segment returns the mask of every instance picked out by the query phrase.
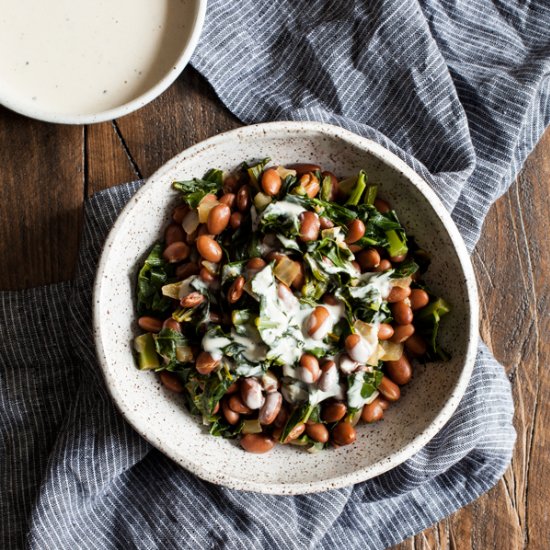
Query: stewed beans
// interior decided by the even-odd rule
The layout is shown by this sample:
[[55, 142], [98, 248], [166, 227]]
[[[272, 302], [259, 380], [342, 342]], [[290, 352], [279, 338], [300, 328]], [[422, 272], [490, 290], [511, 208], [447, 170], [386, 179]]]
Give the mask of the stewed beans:
[[168, 390], [180, 394], [191, 412], [200, 416], [212, 435], [238, 439], [244, 451], [265, 454], [279, 444], [300, 446], [312, 451], [361, 443], [359, 422], [369, 424], [391, 417], [385, 411], [401, 397], [401, 390], [413, 379], [416, 360], [425, 362], [445, 357], [436, 339], [440, 317], [449, 311], [449, 306], [426, 287], [421, 275], [428, 265], [428, 254], [408, 238], [391, 204], [377, 196], [377, 185], [368, 185], [365, 171], [344, 179], [316, 164], [269, 165], [269, 158], [257, 163], [245, 163], [230, 175], [213, 168], [200, 179], [173, 183], [181, 198], [163, 234], [163, 241], [155, 245], [139, 271], [137, 285], [137, 324], [142, 332], [135, 340], [139, 368], [158, 371], [160, 383]]

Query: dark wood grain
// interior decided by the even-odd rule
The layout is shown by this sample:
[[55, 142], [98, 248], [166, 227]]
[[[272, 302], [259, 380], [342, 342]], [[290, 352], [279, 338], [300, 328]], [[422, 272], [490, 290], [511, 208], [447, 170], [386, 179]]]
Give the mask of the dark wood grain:
[[3, 264], [0, 273], [0, 289], [13, 289], [36, 286], [56, 281], [69, 279], [73, 273], [79, 238], [84, 185], [83, 127], [52, 125], [30, 120], [0, 107], [0, 255]]
[[[486, 495], [449, 518], [398, 545], [394, 549], [447, 549], [468, 550], [538, 548], [550, 548], [550, 524], [546, 505], [550, 497], [549, 441], [550, 437], [550, 377], [547, 366], [550, 361], [550, 286], [549, 201], [550, 161], [550, 130], [529, 158], [515, 185], [490, 211], [474, 259], [481, 295], [482, 336], [511, 376], [516, 409], [515, 422], [519, 437], [511, 467], [496, 487]], [[115, 121], [85, 128], [42, 124], [0, 109], [0, 244], [4, 267], [0, 272], [0, 289], [21, 288], [68, 279], [72, 276], [77, 251], [82, 205], [85, 196], [122, 182], [148, 176], [172, 156], [189, 146], [216, 133], [236, 127], [239, 123], [218, 100], [211, 89], [196, 72], [188, 68], [172, 87], [158, 99], [136, 113]]]
[[514, 422], [518, 438], [511, 466], [496, 487], [472, 504], [435, 526], [397, 546], [393, 550], [417, 549], [468, 550], [537, 548], [550, 549], [550, 525], [548, 507], [550, 496], [550, 376], [548, 369], [550, 362], [550, 197], [550, 131], [547, 131], [527, 161], [515, 184], [492, 208], [484, 224], [483, 233], [473, 256], [481, 296], [481, 329], [482, 337], [505, 368], [511, 379], [516, 410]]

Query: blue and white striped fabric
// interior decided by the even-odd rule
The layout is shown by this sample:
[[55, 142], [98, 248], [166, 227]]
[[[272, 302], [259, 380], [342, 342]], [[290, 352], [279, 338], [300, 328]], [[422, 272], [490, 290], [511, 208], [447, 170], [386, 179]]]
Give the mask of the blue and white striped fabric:
[[[481, 345], [474, 373], [461, 405], [446, 426], [421, 452], [399, 467], [375, 479], [350, 488], [302, 497], [265, 496], [223, 489], [197, 479], [145, 443], [118, 415], [104, 388], [91, 344], [91, 283], [103, 239], [121, 209], [140, 184], [134, 183], [97, 194], [88, 204], [78, 274], [73, 282], [27, 291], [0, 294], [0, 548], [66, 549], [187, 548], [238, 549], [279, 548], [383, 548], [407, 537], [455, 511], [493, 486], [509, 463], [514, 441], [510, 388], [503, 369]], [[368, 1], [210, 0], [205, 30], [192, 63], [210, 81], [225, 104], [246, 123], [277, 119], [314, 119], [339, 124], [374, 139], [394, 151], [429, 181], [452, 213], [470, 249], [475, 245], [487, 207], [505, 190], [549, 121], [550, 11], [542, 1], [525, 2], [469, 0], [374, 0]]]

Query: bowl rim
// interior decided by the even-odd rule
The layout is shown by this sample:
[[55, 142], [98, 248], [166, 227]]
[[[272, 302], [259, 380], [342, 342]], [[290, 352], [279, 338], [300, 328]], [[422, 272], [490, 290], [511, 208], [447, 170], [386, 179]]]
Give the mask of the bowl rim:
[[[465, 244], [451, 216], [433, 190], [418, 174], [396, 155], [377, 143], [343, 128], [325, 123], [309, 121], [278, 121], [245, 126], [215, 135], [181, 152], [159, 168], [145, 183], [122, 210], [106, 239], [97, 270], [93, 290], [93, 327], [96, 353], [107, 388], [117, 408], [134, 429], [149, 443], [190, 472], [207, 481], [233, 489], [279, 495], [299, 495], [337, 489], [368, 480], [394, 468], [408, 459], [425, 446], [444, 426], [457, 408], [464, 394], [474, 368], [479, 336], [479, 306], [477, 284], [471, 260]], [[229, 139], [235, 139], [240, 136], [260, 138], [270, 132], [283, 132], [294, 133], [305, 129], [310, 133], [317, 133], [339, 139], [362, 149], [404, 175], [430, 203], [435, 213], [449, 234], [463, 272], [469, 308], [468, 343], [461, 372], [448, 400], [425, 430], [396, 452], [368, 466], [328, 479], [289, 484], [280, 482], [266, 484], [211, 472], [202, 468], [200, 464], [189, 461], [168, 444], [154, 440], [148, 433], [147, 425], [132, 417], [132, 409], [124, 406], [120, 395], [110, 382], [110, 374], [102, 340], [100, 305], [105, 270], [112, 246], [124, 222], [138, 199], [146, 193], [149, 182], [163, 177], [184, 160]]]
[[16, 97], [5, 95], [0, 91], [0, 104], [10, 110], [33, 119], [51, 123], [80, 125], [98, 123], [122, 117], [139, 109], [152, 101], [164, 92], [178, 77], [187, 65], [198, 44], [206, 16], [207, 0], [193, 0], [194, 8], [194, 19], [191, 25], [192, 29], [188, 40], [183, 43], [181, 51], [171, 70], [147, 90], [139, 96], [116, 107], [94, 113], [69, 114], [48, 111], [40, 108], [33, 109], [21, 104]]

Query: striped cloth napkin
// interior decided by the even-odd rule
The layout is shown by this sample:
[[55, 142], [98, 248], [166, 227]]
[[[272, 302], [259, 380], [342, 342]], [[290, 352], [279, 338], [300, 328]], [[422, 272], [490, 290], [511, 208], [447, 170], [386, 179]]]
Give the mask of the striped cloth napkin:
[[[472, 380], [457, 411], [440, 433], [418, 454], [390, 472], [356, 486], [315, 495], [282, 497], [244, 493], [208, 484], [181, 469], [141, 439], [119, 416], [106, 392], [93, 353], [91, 327], [91, 285], [101, 245], [118, 212], [140, 185], [139, 181], [99, 193], [86, 205], [86, 221], [77, 277], [71, 282], [25, 291], [0, 294], [0, 547], [33, 549], [198, 548], [226, 549], [385, 548], [419, 531], [467, 504], [494, 485], [509, 464], [514, 441], [510, 387], [503, 370], [484, 346], [480, 346]], [[550, 11], [543, 1], [524, 2], [471, 0], [387, 0], [383, 1], [209, 0], [206, 26], [192, 63], [209, 80], [224, 103], [245, 123], [276, 119], [309, 119], [338, 124], [382, 143], [406, 161], [432, 185], [452, 214], [471, 251], [488, 207], [506, 189], [549, 121]]]

